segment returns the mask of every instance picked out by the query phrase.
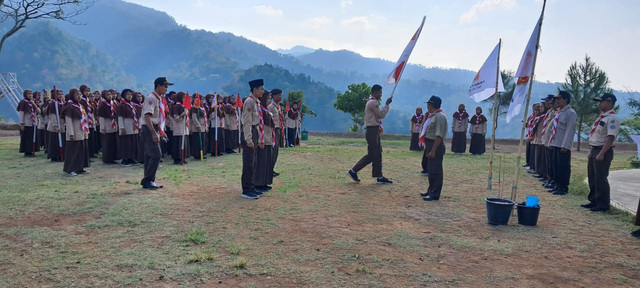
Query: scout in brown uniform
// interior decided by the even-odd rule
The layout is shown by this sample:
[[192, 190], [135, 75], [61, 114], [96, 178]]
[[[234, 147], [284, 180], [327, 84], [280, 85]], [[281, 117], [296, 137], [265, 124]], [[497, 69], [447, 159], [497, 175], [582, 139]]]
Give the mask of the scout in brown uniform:
[[380, 142], [380, 138], [381, 120], [386, 116], [389, 111], [389, 106], [392, 102], [393, 98], [387, 98], [385, 108], [381, 109], [380, 110], [378, 101], [381, 99], [382, 93], [382, 86], [375, 84], [371, 89], [371, 97], [368, 101], [365, 108], [365, 117], [366, 133], [367, 149], [368, 153], [358, 161], [352, 169], [348, 171], [348, 175], [356, 182], [360, 181], [357, 175], [358, 172], [372, 162], [372, 177], [377, 178], [377, 184], [390, 184], [394, 182], [384, 177], [382, 171], [382, 148]]
[[[189, 126], [185, 124], [188, 120], [189, 111], [186, 108], [184, 103], [186, 95], [183, 91], [177, 93], [174, 99], [175, 102], [172, 106], [170, 116], [172, 118], [173, 134], [174, 149], [172, 153], [172, 157], [175, 165], [188, 164], [186, 159], [190, 153], [190, 135]], [[185, 160], [183, 159], [183, 152]]]
[[36, 138], [37, 142], [36, 151], [40, 151], [40, 148], [45, 147], [45, 154], [46, 150], [45, 143], [47, 118], [46, 107], [48, 103], [48, 98], [45, 93], [45, 97], [41, 99], [40, 92], [35, 92], [35, 95], [37, 95], [37, 103], [40, 110], [36, 115], [37, 117], [37, 132]]
[[258, 144], [259, 136], [258, 127], [260, 120], [259, 113], [259, 104], [257, 99], [263, 95], [264, 91], [264, 83], [263, 79], [257, 79], [249, 82], [251, 94], [246, 99], [243, 104], [242, 116], [241, 123], [243, 136], [242, 147], [243, 158], [242, 181], [242, 198], [251, 199], [258, 199], [263, 192], [255, 189], [253, 181], [256, 163], [256, 149], [259, 149]]
[[162, 138], [166, 137], [161, 129], [164, 125], [164, 109], [162, 99], [171, 83], [164, 77], [157, 77], [154, 82], [154, 92], [147, 96], [143, 105], [142, 112], [144, 119], [141, 124], [142, 127], [141, 134], [145, 148], [144, 169], [144, 176], [140, 184], [146, 189], [156, 189], [164, 187], [154, 183], [157, 170], [162, 154], [159, 144]]
[[547, 114], [543, 120], [543, 124], [544, 126], [541, 137], [542, 137], [542, 143], [546, 150], [546, 158], [547, 176], [548, 180], [547, 182], [543, 182], [543, 186], [548, 189], [548, 192], [552, 192], [555, 191], [556, 183], [556, 179], [555, 152], [550, 146], [550, 142], [551, 132], [556, 115], [559, 107], [554, 95], [548, 95], [552, 98], [549, 101], [549, 107]]
[[458, 111], [453, 114], [453, 121], [451, 126], [453, 135], [451, 140], [452, 142], [451, 151], [456, 154], [461, 154], [465, 153], [466, 149], [466, 136], [468, 124], [469, 116], [465, 109], [465, 104], [459, 104]]
[[546, 150], [542, 142], [542, 131], [544, 127], [544, 123], [543, 119], [545, 119], [548, 111], [547, 111], [545, 102], [540, 103], [538, 108], [539, 112], [534, 124], [535, 124], [532, 130], [533, 135], [532, 146], [535, 155], [535, 159], [533, 159], [533, 163], [534, 169], [535, 174], [539, 175], [542, 182], [548, 181], [547, 169], [546, 160]]
[[429, 118], [425, 122], [420, 140], [421, 145], [425, 146], [423, 157], [423, 166], [427, 166], [429, 186], [426, 192], [420, 193], [424, 201], [435, 201], [439, 200], [443, 184], [443, 158], [446, 151], [444, 141], [446, 137], [447, 129], [447, 118], [444, 112], [441, 108], [442, 100], [437, 96], [432, 96], [427, 103], [427, 107], [429, 114]]
[[80, 102], [81, 98], [81, 94], [79, 90], [75, 88], [69, 92], [69, 99], [62, 110], [62, 115], [65, 119], [66, 127], [66, 147], [64, 157], [64, 164], [63, 171], [74, 177], [78, 174], [89, 173], [84, 168], [89, 167], [89, 157], [88, 144], [87, 140], [89, 131], [86, 113]]
[[411, 139], [410, 144], [410, 150], [416, 151], [420, 151], [423, 150], [419, 147], [418, 142], [420, 133], [422, 129], [422, 126], [424, 122], [424, 118], [422, 107], [417, 107], [416, 110], [416, 114], [412, 116], [410, 126]]
[[[222, 156], [225, 151], [225, 123], [224, 119], [225, 119], [224, 103], [222, 95], [216, 95], [216, 107], [214, 116], [213, 116], [216, 121], [214, 124], [214, 128], [217, 122], [217, 128], [213, 129], [218, 130], [212, 132], [217, 133], [217, 154], [212, 156]], [[215, 154], [216, 150], [214, 146], [213, 153]], [[216, 117], [217, 114], [217, 119]]]
[[[59, 117], [63, 107], [63, 103], [60, 94], [59, 95], [56, 89], [52, 93], [52, 98], [47, 108], [48, 120], [47, 131], [48, 135], [47, 140], [47, 157], [53, 162], [62, 162], [62, 156], [60, 146], [64, 147], [66, 139], [63, 133], [66, 133], [65, 129], [64, 120]], [[58, 113], [55, 112], [57, 107]]]
[[[271, 170], [274, 170], [274, 168], [278, 158], [279, 150], [282, 140], [283, 127], [284, 125], [283, 116], [281, 112], [279, 104], [282, 98], [282, 93], [283, 93], [281, 89], [276, 88], [271, 90], [272, 99], [268, 107], [269, 111], [272, 115], [275, 126], [274, 134], [275, 136], [275, 145], [273, 149], [272, 156], [272, 166]], [[273, 172], [274, 177], [280, 174], [274, 171]]]
[[272, 152], [274, 137], [274, 130], [275, 126], [270, 113], [267, 107], [270, 101], [271, 95], [269, 91], [265, 91], [260, 99], [259, 114], [260, 120], [258, 128], [259, 133], [258, 144], [258, 148], [256, 151], [256, 162], [255, 171], [253, 177], [253, 182], [256, 190], [259, 190], [265, 192], [272, 189], [272, 187], [268, 185], [272, 184], [273, 174], [272, 167]]
[[88, 85], [82, 84], [79, 89], [82, 95], [81, 100], [81, 104], [85, 110], [89, 127], [88, 140], [88, 146], [90, 158], [95, 158], [98, 150], [95, 150], [95, 135], [96, 137], [95, 128], [95, 118], [94, 113], [95, 107], [93, 102], [91, 98], [93, 98], [90, 89]]
[[136, 136], [139, 132], [138, 116], [132, 101], [133, 97], [132, 90], [128, 89], [124, 89], [121, 94], [123, 97], [123, 101], [117, 108], [118, 126], [119, 130], [118, 137], [118, 148], [119, 158], [122, 159], [121, 165], [127, 167], [133, 164], [138, 164], [135, 160], [137, 148]]
[[617, 100], [616, 96], [610, 93], [606, 93], [599, 97], [593, 99], [599, 102], [598, 106], [601, 113], [595, 121], [592, 128], [589, 133], [589, 143], [591, 147], [591, 151], [588, 157], [588, 180], [590, 192], [588, 196], [589, 203], [581, 206], [595, 212], [606, 211], [610, 209], [610, 188], [608, 178], [611, 162], [614, 156], [614, 143], [619, 133], [620, 124], [616, 116], [614, 109]]
[[481, 155], [485, 153], [485, 136], [487, 132], [487, 121], [486, 117], [482, 113], [482, 108], [477, 106], [476, 110], [476, 114], [471, 118], [470, 123], [469, 132], [471, 136], [471, 140], [469, 150], [470, 153], [474, 155]]
[[287, 117], [285, 123], [287, 130], [287, 147], [291, 147], [295, 146], [296, 143], [295, 138], [296, 140], [298, 117], [299, 116], [298, 109], [298, 102], [294, 102], [292, 105], [291, 109], [287, 112]]
[[112, 93], [108, 90], [102, 90], [102, 100], [97, 108], [97, 112], [100, 128], [102, 152], [102, 161], [106, 164], [117, 164], [115, 161], [117, 157], [117, 134], [118, 130], [117, 125], [117, 119], [115, 111], [115, 101], [112, 100]]
[[[208, 122], [206, 110], [202, 104], [204, 101], [204, 99], [197, 100], [197, 98], [202, 97], [198, 94], [195, 94], [192, 101], [192, 106], [189, 112], [191, 117], [189, 122], [190, 126], [190, 141], [191, 145], [190, 148], [191, 156], [193, 156], [195, 160], [200, 160], [200, 151], [204, 152], [203, 153], [203, 159], [208, 158], [204, 155], [206, 152], [206, 142], [207, 122]], [[197, 107], [193, 104], [200, 102], [199, 107]]]
[[[141, 92], [136, 92], [132, 100], [132, 103], [135, 109], [136, 113], [138, 117], [139, 130], [141, 130], [141, 124], [143, 120], [144, 122], [144, 117], [142, 113], [142, 103], [144, 103], [144, 96]], [[140, 163], [144, 163], [144, 143], [142, 142], [141, 131], [138, 131], [138, 134], [135, 135], [137, 145], [136, 158], [136, 162]]]
[[36, 140], [37, 119], [36, 114], [40, 112], [40, 108], [33, 99], [33, 92], [28, 89], [23, 91], [23, 100], [18, 105], [17, 110], [19, 113], [20, 135], [20, 145], [19, 152], [24, 154], [25, 157], [33, 157], [37, 145], [34, 140]]

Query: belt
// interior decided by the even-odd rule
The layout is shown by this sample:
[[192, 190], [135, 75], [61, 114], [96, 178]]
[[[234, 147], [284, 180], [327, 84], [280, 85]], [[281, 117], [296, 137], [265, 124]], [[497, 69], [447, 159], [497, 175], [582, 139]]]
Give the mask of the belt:
[[592, 149], [601, 149], [605, 146], [591, 146]]

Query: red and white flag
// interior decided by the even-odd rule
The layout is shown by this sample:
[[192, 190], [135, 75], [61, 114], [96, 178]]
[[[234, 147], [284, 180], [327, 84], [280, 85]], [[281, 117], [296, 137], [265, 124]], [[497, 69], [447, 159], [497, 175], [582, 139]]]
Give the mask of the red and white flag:
[[420, 26], [411, 39], [402, 54], [400, 58], [396, 64], [394, 68], [388, 77], [386, 81], [386, 85], [391, 84], [398, 83], [414, 47], [419, 37], [425, 21], [426, 17], [425, 15]]
[[519, 115], [525, 100], [529, 88], [529, 84], [532, 80], [532, 76], [534, 64], [534, 60], [537, 50], [539, 35], [540, 34], [543, 17], [541, 14], [527, 45], [515, 76], [516, 85], [507, 114], [506, 119], [507, 123], [509, 123], [513, 117]]

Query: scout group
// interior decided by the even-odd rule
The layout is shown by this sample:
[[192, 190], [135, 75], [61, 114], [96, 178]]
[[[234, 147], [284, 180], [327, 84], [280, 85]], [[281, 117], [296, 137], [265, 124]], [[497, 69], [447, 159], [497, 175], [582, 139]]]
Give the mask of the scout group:
[[[528, 118], [526, 125], [526, 167], [528, 172], [538, 179], [547, 190], [555, 195], [564, 195], [568, 193], [571, 169], [571, 151], [575, 137], [576, 113], [570, 106], [571, 94], [566, 91], [559, 91], [558, 95], [549, 95], [533, 105], [533, 112]], [[595, 99], [601, 113], [595, 120], [589, 134], [589, 142], [591, 149], [588, 159], [589, 202], [580, 206], [595, 212], [610, 210], [610, 191], [607, 179], [611, 162], [613, 158], [614, 143], [619, 133], [619, 125], [614, 109], [617, 98], [614, 94], [606, 93]], [[410, 122], [411, 140], [410, 149], [419, 151], [424, 148], [422, 160], [422, 174], [429, 176], [429, 185], [427, 191], [420, 194], [425, 201], [437, 201], [440, 197], [443, 181], [443, 171], [442, 164], [445, 151], [444, 139], [447, 133], [448, 119], [441, 107], [442, 101], [438, 96], [432, 96], [427, 103], [427, 113], [423, 114], [422, 108], [418, 107]], [[387, 98], [385, 107], [380, 108], [379, 104], [382, 94], [382, 86], [374, 85], [371, 90], [371, 97], [366, 105], [365, 112], [366, 138], [368, 145], [367, 154], [346, 173], [353, 181], [361, 182], [357, 173], [372, 162], [372, 177], [376, 178], [376, 184], [390, 184], [394, 182], [382, 175], [382, 147], [380, 143], [380, 132], [382, 128], [382, 120], [389, 111], [392, 98]], [[453, 135], [451, 151], [456, 154], [465, 154], [467, 139], [467, 131], [471, 136], [470, 152], [476, 156], [485, 153], [485, 136], [487, 128], [487, 119], [482, 113], [482, 109], [477, 106], [475, 115], [470, 119], [464, 105], [460, 104], [457, 111], [452, 115], [451, 130]]]
[[271, 188], [272, 178], [280, 175], [273, 170], [277, 160], [280, 147], [298, 146], [302, 116], [298, 102], [293, 103], [290, 109], [282, 104], [282, 90], [276, 89], [266, 92], [262, 80], [251, 81], [251, 94], [241, 101], [234, 96], [188, 94], [184, 92], [167, 92], [170, 82], [163, 76], [154, 81], [154, 91], [146, 96], [126, 88], [120, 93], [114, 90], [92, 91], [86, 84], [72, 89], [67, 94], [60, 90], [54, 90], [49, 94], [24, 90], [24, 98], [18, 105], [20, 132], [20, 152], [26, 157], [33, 157], [41, 148], [52, 162], [63, 162], [63, 171], [70, 176], [89, 173], [87, 169], [100, 152], [103, 164], [118, 164], [126, 167], [144, 163], [144, 177], [141, 182], [142, 188], [157, 189], [163, 186], [154, 184], [156, 171], [163, 156], [170, 155], [176, 165], [188, 164], [188, 160], [193, 159], [197, 161], [207, 159], [205, 155], [218, 156], [235, 153], [238, 148], [243, 153], [242, 198], [256, 199]]

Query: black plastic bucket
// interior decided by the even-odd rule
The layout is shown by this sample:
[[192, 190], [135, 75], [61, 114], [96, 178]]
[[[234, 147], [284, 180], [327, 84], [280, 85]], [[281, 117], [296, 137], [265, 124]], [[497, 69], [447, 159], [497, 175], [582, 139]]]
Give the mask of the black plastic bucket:
[[537, 224], [539, 214], [541, 206], [537, 205], [533, 207], [528, 207], [522, 204], [517, 204], [518, 222], [521, 225], [532, 226], [536, 226]]
[[495, 198], [485, 198], [487, 210], [488, 223], [494, 225], [507, 225], [513, 209], [515, 202], [507, 199]]

